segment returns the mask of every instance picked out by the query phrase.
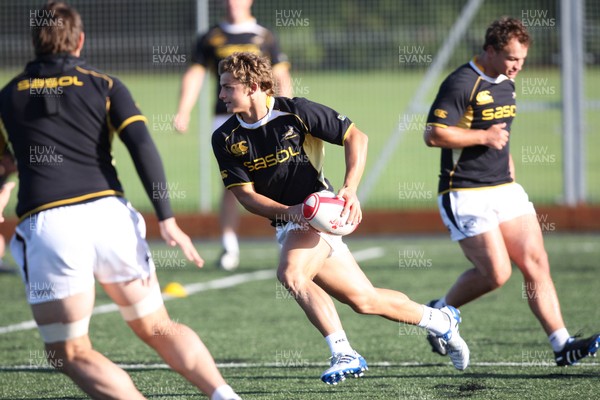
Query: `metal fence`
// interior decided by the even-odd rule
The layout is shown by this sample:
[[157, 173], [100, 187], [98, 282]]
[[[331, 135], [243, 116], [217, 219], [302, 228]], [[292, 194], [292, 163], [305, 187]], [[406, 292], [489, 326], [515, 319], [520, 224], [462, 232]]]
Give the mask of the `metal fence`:
[[[561, 1], [534, 0], [477, 1], [455, 0], [369, 0], [255, 0], [252, 10], [258, 21], [275, 32], [292, 63], [293, 87], [295, 94], [338, 108], [349, 116], [371, 137], [369, 161], [363, 182], [366, 208], [434, 208], [439, 152], [423, 146], [421, 136], [426, 112], [439, 84], [446, 74], [480, 52], [485, 29], [492, 20], [504, 15], [519, 17], [528, 25], [534, 40], [523, 72], [517, 79], [519, 114], [513, 127], [512, 153], [517, 165], [517, 176], [535, 202], [545, 204], [564, 204], [563, 139], [567, 127], [563, 127], [563, 80], [561, 72]], [[93, 65], [123, 79], [149, 118], [149, 126], [161, 150], [169, 178], [180, 192], [173, 205], [178, 212], [196, 212], [204, 205], [203, 212], [217, 207], [221, 185], [216, 165], [212, 159], [203, 163], [197, 159], [213, 156], [205, 150], [209, 144], [212, 89], [196, 111], [196, 120], [187, 136], [177, 136], [170, 127], [176, 109], [181, 75], [189, 63], [197, 30], [219, 22], [223, 17], [222, 0], [79, 0], [70, 2], [82, 15], [86, 32], [86, 44], [83, 55]], [[584, 118], [585, 202], [600, 203], [600, 155], [592, 149], [600, 147], [600, 132], [592, 128], [600, 124], [600, 3], [588, 0], [584, 4], [583, 28]], [[0, 76], [3, 84], [32, 58], [29, 31], [41, 1], [3, 0], [0, 4]], [[122, 148], [116, 147], [117, 160], [128, 195], [140, 209], [149, 209], [149, 203]], [[329, 148], [327, 168], [336, 179], [343, 172], [341, 152]], [[428, 74], [445, 48], [449, 55], [436, 74]], [[446, 48], [452, 30], [460, 28], [462, 20], [462, 29], [450, 49]]]

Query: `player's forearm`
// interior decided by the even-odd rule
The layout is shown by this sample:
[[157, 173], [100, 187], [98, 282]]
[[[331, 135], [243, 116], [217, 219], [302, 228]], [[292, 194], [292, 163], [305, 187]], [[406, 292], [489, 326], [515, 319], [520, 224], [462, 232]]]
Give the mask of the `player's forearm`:
[[202, 87], [205, 74], [205, 68], [199, 65], [192, 65], [185, 73], [182, 79], [180, 98], [178, 109], [178, 113], [182, 113], [189, 114], [193, 108], [198, 98], [199, 93]]
[[428, 125], [425, 130], [424, 135], [424, 140], [428, 147], [453, 148], [461, 148], [479, 145], [484, 145], [484, 131], [480, 130], [466, 129], [453, 126], [443, 127], [431, 125]]
[[278, 96], [289, 97], [290, 99], [293, 95], [292, 86], [292, 82], [291, 77], [289, 72], [289, 68], [286, 63], [286, 65], [280, 65], [278, 64], [273, 67], [273, 75], [275, 79], [278, 90], [276, 94]]
[[15, 182], [7, 182], [0, 187], [0, 223], [5, 221], [4, 220], [3, 213], [10, 199], [11, 192], [15, 186]]
[[368, 137], [357, 128], [352, 126], [344, 141], [346, 172], [344, 180], [344, 187], [348, 187], [356, 191], [362, 177], [366, 163], [368, 148]]
[[163, 166], [157, 149], [144, 123], [140, 121], [128, 125], [120, 134], [120, 137], [127, 148], [131, 156], [138, 174], [149, 198], [153, 205], [159, 221], [173, 217], [168, 190], [168, 186]]
[[242, 206], [251, 213], [273, 220], [282, 221], [288, 221], [298, 219], [293, 217], [295, 215], [300, 213], [301, 211], [294, 206], [288, 206], [277, 202], [265, 196], [252, 191], [248, 191], [243, 188], [235, 187], [231, 189]]

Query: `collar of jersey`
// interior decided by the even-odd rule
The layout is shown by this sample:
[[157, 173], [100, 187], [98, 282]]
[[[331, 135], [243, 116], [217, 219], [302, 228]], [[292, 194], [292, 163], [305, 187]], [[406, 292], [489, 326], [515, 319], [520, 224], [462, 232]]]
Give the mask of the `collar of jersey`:
[[243, 128], [250, 129], [255, 129], [267, 124], [271, 120], [276, 117], [282, 114], [282, 112], [275, 110], [274, 112], [274, 107], [275, 99], [271, 96], [267, 96], [267, 105], [268, 111], [266, 115], [261, 119], [254, 123], [250, 124], [244, 122], [242, 118], [237, 114], [236, 115], [237, 120]]
[[473, 57], [473, 58], [469, 63], [472, 68], [485, 80], [489, 82], [494, 84], [498, 84], [506, 80], [511, 80], [506, 75], [502, 74], [498, 75], [498, 77], [494, 78], [488, 76], [484, 73], [484, 69], [483, 68], [477, 61], [477, 57]]
[[256, 32], [261, 27], [257, 23], [256, 19], [254, 18], [250, 20], [242, 23], [237, 24], [233, 24], [226, 22], [221, 22], [219, 25], [221, 29], [227, 33], [232, 34], [239, 34], [251, 32]]
[[74, 68], [77, 66], [85, 64], [84, 60], [80, 57], [76, 57], [68, 53], [61, 53], [57, 54], [54, 54], [39, 56], [34, 60], [30, 62], [26, 65], [25, 70], [29, 75], [36, 77], [47, 77], [57, 75]]

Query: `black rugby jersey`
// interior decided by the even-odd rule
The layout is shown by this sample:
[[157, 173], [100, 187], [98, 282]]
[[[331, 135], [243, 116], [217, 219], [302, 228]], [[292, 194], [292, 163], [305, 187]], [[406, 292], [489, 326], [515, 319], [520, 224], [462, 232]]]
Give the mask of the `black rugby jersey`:
[[348, 118], [325, 106], [302, 98], [268, 97], [268, 114], [261, 120], [253, 124], [246, 124], [236, 114], [230, 118], [218, 129], [212, 135], [213, 150], [218, 162], [224, 184], [228, 188], [238, 185], [253, 184], [256, 192], [285, 205], [295, 205], [300, 203], [310, 194], [316, 191], [333, 188], [323, 174], [324, 150], [324, 141], [342, 146], [345, 136], [353, 124]]
[[[287, 56], [281, 52], [278, 42], [271, 31], [253, 21], [240, 24], [235, 24], [222, 23], [213, 27], [198, 40], [191, 61], [204, 67], [212, 71], [216, 77], [218, 62], [236, 52], [249, 52], [269, 58], [272, 65], [288, 62]], [[215, 114], [228, 114], [225, 104], [218, 97], [221, 86], [217, 85]]]
[[[503, 75], [493, 78], [487, 77], [475, 57], [472, 61], [460, 67], [450, 74], [442, 84], [428, 115], [427, 124], [442, 127], [455, 126], [467, 129], [486, 129], [495, 124], [506, 122], [506, 130], [510, 132], [511, 123], [516, 114], [515, 89], [514, 81]], [[503, 149], [499, 150], [480, 145], [457, 149], [441, 149], [441, 171], [438, 189], [440, 193], [456, 189], [465, 189], [492, 186], [512, 182], [509, 167], [509, 143]]]
[[[78, 203], [105, 196], [122, 195], [123, 190], [112, 161], [111, 144], [115, 132], [119, 134], [133, 123], [146, 120], [134, 102], [127, 88], [117, 79], [102, 73], [86, 65], [83, 59], [64, 54], [39, 57], [28, 64], [23, 72], [6, 85], [0, 93], [0, 148], [4, 148], [9, 142], [17, 162], [19, 181], [17, 216], [22, 217], [52, 207]], [[134, 151], [133, 157], [147, 187], [151, 181], [158, 182], [165, 177], [163, 172], [143, 163]], [[135, 146], [156, 164], [155, 153], [152, 149], [153, 144], [149, 135], [139, 135], [127, 135], [127, 141], [138, 140]], [[166, 201], [152, 202], [162, 218], [171, 216], [170, 204]]]

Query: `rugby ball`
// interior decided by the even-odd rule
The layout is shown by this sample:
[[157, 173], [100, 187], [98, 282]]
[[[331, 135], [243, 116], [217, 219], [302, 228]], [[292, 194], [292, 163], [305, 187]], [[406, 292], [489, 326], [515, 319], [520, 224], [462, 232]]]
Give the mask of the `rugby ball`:
[[345, 204], [345, 200], [336, 196], [333, 192], [327, 191], [321, 191], [310, 194], [304, 201], [302, 207], [302, 213], [307, 222], [315, 229], [321, 232], [342, 236], [350, 234], [356, 229], [357, 225], [345, 224], [349, 213], [343, 217], [340, 216]]

